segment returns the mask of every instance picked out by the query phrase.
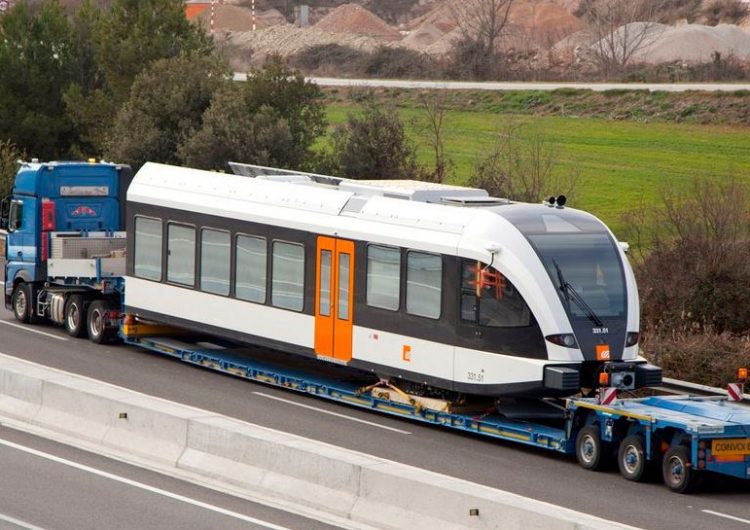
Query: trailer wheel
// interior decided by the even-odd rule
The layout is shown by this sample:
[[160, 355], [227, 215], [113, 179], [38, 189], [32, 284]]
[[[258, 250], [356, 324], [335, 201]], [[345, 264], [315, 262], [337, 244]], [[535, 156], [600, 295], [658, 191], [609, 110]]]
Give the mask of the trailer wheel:
[[20, 323], [30, 323], [32, 312], [32, 301], [31, 288], [27, 282], [19, 282], [15, 287], [12, 294], [12, 305], [14, 316]]
[[606, 458], [603, 454], [604, 450], [604, 445], [600, 437], [599, 427], [594, 425], [589, 425], [582, 428], [579, 432], [576, 439], [576, 456], [579, 463], [582, 467], [589, 470], [596, 471], [603, 469]]
[[643, 436], [639, 435], [632, 435], [626, 437], [620, 445], [618, 453], [618, 466], [622, 475], [625, 479], [638, 482], [643, 481], [646, 477], [646, 472], [647, 464], [645, 450], [645, 442]]
[[102, 344], [110, 341], [114, 336], [113, 330], [107, 327], [107, 314], [110, 308], [108, 304], [102, 300], [96, 300], [88, 307], [88, 334], [91, 341], [98, 344]]
[[666, 486], [671, 490], [677, 493], [688, 493], [694, 490], [698, 484], [700, 476], [698, 472], [693, 469], [688, 448], [681, 445], [670, 448], [663, 457], [662, 465], [663, 479]]
[[66, 303], [64, 313], [64, 328], [70, 337], [78, 338], [86, 336], [86, 311], [82, 295], [71, 295]]

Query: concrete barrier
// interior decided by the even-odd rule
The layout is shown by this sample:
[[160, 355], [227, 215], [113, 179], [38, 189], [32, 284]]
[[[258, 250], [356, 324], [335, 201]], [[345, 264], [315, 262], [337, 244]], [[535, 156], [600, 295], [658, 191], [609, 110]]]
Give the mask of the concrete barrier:
[[0, 414], [6, 422], [58, 439], [192, 481], [208, 484], [250, 498], [288, 507], [291, 502], [303, 514], [324, 514], [329, 521], [352, 528], [475, 529], [593, 529], [630, 528], [613, 522], [477, 484], [196, 409], [0, 354]]

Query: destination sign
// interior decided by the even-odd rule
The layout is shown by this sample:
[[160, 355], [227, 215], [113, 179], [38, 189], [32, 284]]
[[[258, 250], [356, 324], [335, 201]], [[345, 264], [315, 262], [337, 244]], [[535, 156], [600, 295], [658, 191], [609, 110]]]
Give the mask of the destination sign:
[[742, 455], [750, 454], [750, 438], [746, 439], [716, 439], [712, 441], [711, 453], [715, 456]]

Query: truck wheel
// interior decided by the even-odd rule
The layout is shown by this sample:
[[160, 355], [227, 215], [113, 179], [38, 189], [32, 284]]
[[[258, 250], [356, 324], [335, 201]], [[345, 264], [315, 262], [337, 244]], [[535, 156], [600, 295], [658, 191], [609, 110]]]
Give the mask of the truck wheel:
[[663, 479], [666, 486], [671, 490], [678, 493], [689, 493], [698, 485], [700, 476], [698, 472], [694, 470], [690, 461], [690, 454], [688, 448], [684, 446], [676, 446], [669, 449], [663, 457], [662, 466]]
[[66, 304], [64, 314], [64, 327], [69, 336], [77, 338], [84, 337], [86, 333], [86, 312], [84, 302], [82, 296], [78, 295], [71, 295]]
[[603, 469], [607, 457], [603, 454], [606, 448], [600, 438], [599, 427], [594, 425], [589, 425], [582, 428], [579, 432], [576, 439], [576, 456], [579, 463], [582, 467], [589, 470], [596, 471]]
[[632, 435], [626, 437], [620, 445], [618, 453], [618, 465], [622, 476], [628, 480], [639, 482], [646, 478], [646, 472], [647, 464], [645, 450], [645, 442], [643, 436], [639, 435]]
[[28, 283], [20, 282], [15, 287], [12, 294], [12, 306], [14, 315], [17, 320], [22, 323], [29, 323], [31, 319], [32, 307], [32, 303], [31, 289]]
[[98, 344], [102, 344], [110, 341], [114, 335], [113, 330], [107, 327], [107, 314], [110, 308], [108, 304], [102, 300], [96, 300], [88, 307], [88, 334], [91, 341]]

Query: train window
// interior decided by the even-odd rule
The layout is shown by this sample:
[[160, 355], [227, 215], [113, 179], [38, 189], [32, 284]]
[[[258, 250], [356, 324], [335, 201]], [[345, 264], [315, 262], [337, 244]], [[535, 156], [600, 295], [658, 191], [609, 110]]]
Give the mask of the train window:
[[462, 264], [461, 311], [461, 318], [488, 327], [525, 327], [531, 325], [531, 314], [529, 308], [515, 287], [498, 271], [479, 262], [468, 260], [464, 260]]
[[192, 227], [170, 223], [168, 223], [167, 281], [189, 286], [194, 286], [195, 282], [195, 229]]
[[441, 309], [442, 261], [441, 256], [411, 251], [407, 253], [406, 307], [407, 313], [436, 319], [440, 317]]
[[366, 298], [369, 306], [392, 310], [398, 310], [400, 303], [399, 295], [400, 289], [400, 274], [401, 254], [400, 249], [373, 245], [368, 245], [367, 250], [367, 281]]
[[230, 236], [228, 232], [204, 228], [201, 232], [201, 264], [200, 287], [202, 291], [227, 296], [230, 290]]
[[271, 302], [273, 306], [298, 311], [302, 311], [304, 304], [304, 246], [296, 244], [274, 241], [272, 253], [272, 277]]
[[235, 294], [238, 299], [254, 302], [264, 303], [266, 299], [266, 281], [267, 277], [266, 270], [267, 257], [266, 242], [265, 238], [242, 235], [238, 235], [236, 239], [236, 267]]
[[153, 219], [136, 216], [135, 221], [135, 241], [134, 272], [136, 277], [153, 280], [161, 281], [162, 271], [162, 224], [160, 220]]
[[349, 294], [350, 272], [350, 254], [342, 253], [339, 256], [339, 266], [338, 275], [339, 279], [338, 292], [338, 319], [345, 320], [349, 320]]
[[320, 295], [319, 300], [319, 312], [321, 316], [330, 316], [331, 294], [331, 268], [332, 252], [329, 250], [321, 250], [320, 263], [320, 280], [319, 291]]

